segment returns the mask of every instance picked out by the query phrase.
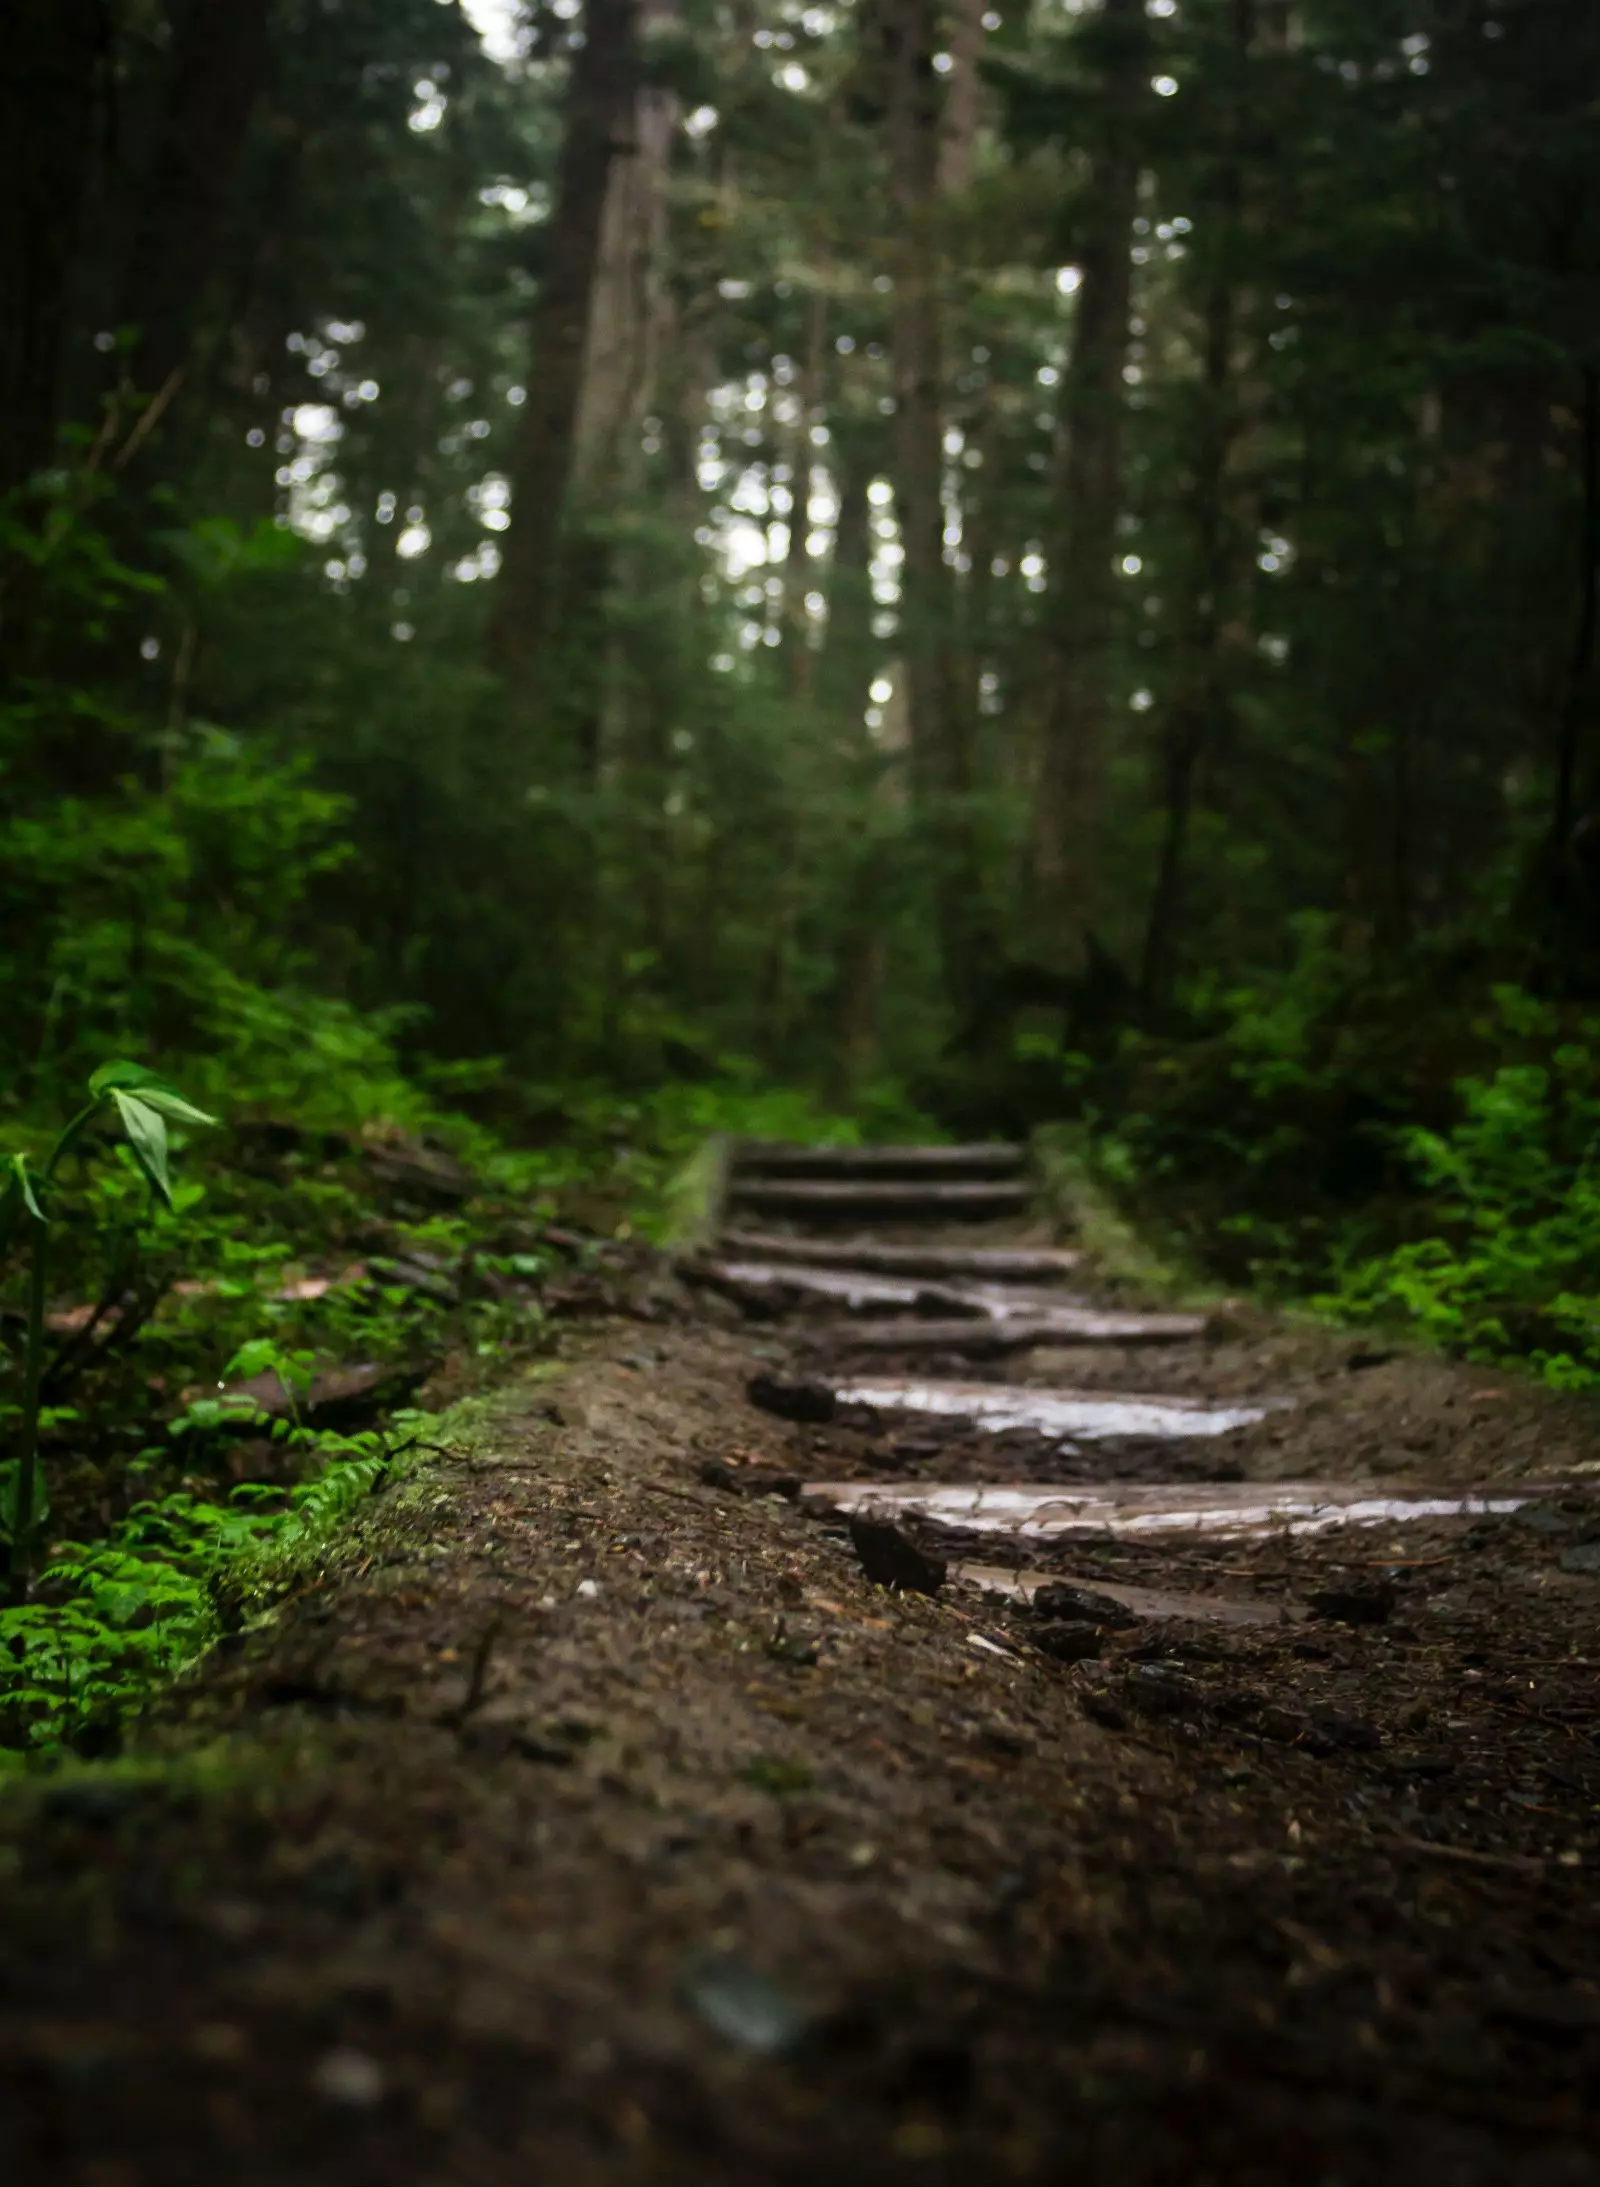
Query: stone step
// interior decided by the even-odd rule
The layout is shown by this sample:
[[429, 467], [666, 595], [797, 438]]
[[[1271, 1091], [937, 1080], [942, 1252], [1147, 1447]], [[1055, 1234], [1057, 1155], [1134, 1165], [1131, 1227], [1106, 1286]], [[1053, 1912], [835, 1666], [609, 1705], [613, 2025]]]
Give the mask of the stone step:
[[981, 1319], [1038, 1318], [1083, 1303], [1044, 1292], [999, 1284], [947, 1284], [928, 1278], [889, 1275], [861, 1269], [758, 1260], [713, 1259], [686, 1263], [682, 1271], [689, 1280], [705, 1283], [741, 1298], [764, 1296], [782, 1304], [795, 1297], [831, 1300], [843, 1304], [853, 1313], [886, 1313], [897, 1309]]
[[736, 1169], [729, 1184], [728, 1203], [733, 1207], [826, 1222], [877, 1217], [916, 1221], [981, 1220], [1025, 1211], [1032, 1196], [1027, 1182], [962, 1180], [958, 1181], [769, 1179], [749, 1176]]
[[806, 1146], [748, 1140], [733, 1149], [733, 1167], [736, 1178], [754, 1175], [779, 1178], [940, 1179], [1015, 1176], [1025, 1167], [1026, 1150], [1018, 1145], [992, 1143], [949, 1145]]
[[1394, 1525], [1416, 1520], [1504, 1515], [1514, 1512], [1541, 1492], [1529, 1487], [1510, 1493], [1482, 1487], [1444, 1492], [1377, 1490], [1371, 1483], [1283, 1482], [1080, 1486], [847, 1482], [805, 1484], [801, 1503], [845, 1516], [868, 1513], [882, 1519], [913, 1517], [962, 1531], [1023, 1538], [1056, 1537], [1082, 1533], [1131, 1536], [1192, 1535], [1236, 1538], [1312, 1534], [1343, 1526]]
[[878, 1412], [963, 1420], [995, 1433], [1022, 1428], [1070, 1442], [1128, 1439], [1192, 1439], [1230, 1433], [1289, 1408], [1282, 1398], [1222, 1400], [1071, 1388], [1039, 1390], [990, 1383], [904, 1380], [892, 1377], [864, 1376], [829, 1384], [836, 1404], [867, 1406]]
[[745, 1259], [802, 1262], [814, 1266], [895, 1275], [970, 1278], [983, 1282], [1048, 1282], [1071, 1273], [1081, 1265], [1082, 1255], [1070, 1249], [987, 1248], [885, 1243], [864, 1237], [833, 1241], [777, 1233], [726, 1229], [719, 1242], [725, 1253]]
[[1206, 1317], [1186, 1314], [1140, 1314], [1058, 1307], [1045, 1314], [1013, 1315], [996, 1318], [888, 1320], [866, 1325], [834, 1324], [806, 1332], [813, 1346], [851, 1352], [867, 1350], [890, 1353], [935, 1352], [977, 1357], [1040, 1347], [1092, 1345], [1146, 1346], [1201, 1341], [1208, 1333]]

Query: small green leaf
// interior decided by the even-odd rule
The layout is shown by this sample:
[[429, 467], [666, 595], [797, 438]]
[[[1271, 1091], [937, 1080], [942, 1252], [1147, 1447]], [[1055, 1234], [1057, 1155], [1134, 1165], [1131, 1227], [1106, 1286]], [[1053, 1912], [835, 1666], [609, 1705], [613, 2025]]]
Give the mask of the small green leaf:
[[10, 1166], [14, 1183], [29, 1213], [40, 1223], [44, 1223], [46, 1218], [36, 1196], [26, 1156], [19, 1152], [12, 1157]]
[[146, 1084], [138, 1089], [138, 1099], [174, 1121], [213, 1125], [219, 1120], [191, 1104], [167, 1086], [158, 1084]]
[[88, 1082], [90, 1092], [97, 1097], [119, 1088], [127, 1089], [160, 1084], [159, 1075], [142, 1066], [127, 1060], [114, 1060], [98, 1068]]
[[168, 1166], [168, 1147], [165, 1121], [160, 1113], [137, 1095], [116, 1087], [108, 1089], [122, 1120], [134, 1156], [153, 1189], [170, 1208], [173, 1196]]
[[95, 1072], [89, 1082], [89, 1091], [98, 1098], [121, 1091], [135, 1092], [146, 1105], [177, 1121], [214, 1125], [218, 1120], [190, 1103], [159, 1075], [143, 1066], [127, 1061], [112, 1061]]

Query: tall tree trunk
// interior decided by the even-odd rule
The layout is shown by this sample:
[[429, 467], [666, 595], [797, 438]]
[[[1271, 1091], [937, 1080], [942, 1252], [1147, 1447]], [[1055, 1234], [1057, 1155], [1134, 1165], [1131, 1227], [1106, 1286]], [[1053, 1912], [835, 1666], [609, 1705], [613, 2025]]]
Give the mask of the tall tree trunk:
[[62, 350], [69, 286], [94, 132], [97, 84], [107, 32], [101, 0], [23, 0], [8, 12], [6, 50], [0, 73], [0, 496], [14, 489], [50, 460], [59, 418]]
[[1234, 558], [1225, 502], [1228, 456], [1238, 424], [1231, 407], [1231, 360], [1234, 341], [1235, 303], [1230, 270], [1224, 268], [1213, 282], [1206, 309], [1203, 408], [1198, 437], [1198, 459], [1188, 500], [1194, 532], [1193, 561], [1187, 576], [1189, 604], [1178, 683], [1162, 732], [1163, 826], [1156, 881], [1146, 927], [1140, 973], [1140, 990], [1147, 1003], [1159, 1006], [1167, 998], [1174, 969], [1184, 867], [1197, 773], [1225, 701], [1222, 675], [1221, 644]]
[[612, 164], [631, 148], [622, 139], [632, 120], [637, 82], [637, 0], [587, 0], [584, 42], [573, 57], [553, 214], [541, 233], [540, 291], [533, 315], [527, 393], [512, 463], [512, 519], [490, 632], [491, 656], [520, 700], [528, 700], [537, 690], [541, 648], [552, 621], [559, 540], [573, 470], [591, 309], [600, 261]]
[[1593, 709], [1597, 640], [1597, 611], [1600, 607], [1600, 368], [1589, 364], [1582, 373], [1580, 474], [1579, 585], [1571, 654], [1564, 692], [1558, 745], [1552, 836], [1558, 857], [1565, 857], [1573, 832], [1580, 792], [1580, 749], [1584, 724]]
[[791, 442], [788, 547], [784, 571], [784, 659], [786, 686], [792, 698], [809, 698], [814, 684], [817, 656], [807, 599], [814, 587], [814, 564], [809, 548], [811, 491], [814, 472], [812, 430], [821, 420], [824, 398], [827, 313], [827, 294], [819, 287], [809, 301], [806, 323], [806, 341], [797, 390], [798, 413]]
[[894, 0], [883, 20], [888, 73], [888, 132], [896, 249], [891, 337], [895, 412], [895, 490], [903, 555], [901, 625], [910, 726], [912, 779], [933, 864], [934, 908], [947, 993], [962, 1021], [969, 1017], [982, 949], [978, 876], [971, 832], [971, 727], [955, 703], [951, 641], [952, 584], [944, 553], [942, 355], [938, 218], [940, 123], [934, 55], [940, 36], [933, 0]]
[[1060, 525], [1051, 579], [1040, 761], [1031, 843], [1032, 886], [1039, 958], [1057, 970], [1078, 970], [1098, 912], [1100, 844], [1114, 611], [1113, 558], [1122, 499], [1126, 369], [1130, 336], [1132, 229], [1140, 169], [1129, 126], [1147, 95], [1143, 0], [1104, 0], [1103, 13], [1118, 33], [1108, 52], [1103, 98], [1107, 130], [1088, 181], [1089, 226], [1077, 253], [1079, 270], [1072, 345], [1061, 397]]
[[[591, 292], [576, 424], [571, 490], [574, 502], [589, 502], [605, 492], [637, 455], [632, 443], [654, 397], [658, 368], [668, 337], [669, 300], [665, 285], [666, 182], [682, 102], [675, 91], [653, 84], [634, 88], [628, 141], [609, 165], [599, 251]], [[678, 9], [646, 0], [639, 14], [638, 34], [678, 21]]]
[[979, 121], [982, 85], [977, 69], [986, 32], [983, 21], [990, 0], [953, 0], [947, 47], [951, 64], [947, 77], [938, 171], [939, 188], [946, 194], [965, 190], [972, 180]]
[[828, 589], [828, 612], [817, 681], [823, 706], [852, 728], [860, 724], [867, 697], [871, 640], [870, 506], [866, 498], [871, 466], [856, 457], [850, 438], [835, 432], [829, 451], [830, 469], [839, 503]]
[[938, 113], [932, 60], [937, 38], [933, 0], [894, 0], [884, 19], [890, 71], [888, 121], [895, 260], [891, 337], [894, 396], [895, 490], [903, 556], [901, 618], [909, 688], [914, 771], [925, 793], [948, 791], [948, 733], [945, 718], [944, 610], [947, 585], [943, 560], [941, 356], [937, 253], [934, 230], [938, 165]]
[[218, 268], [227, 211], [248, 125], [265, 77], [269, 48], [269, 0], [190, 0], [176, 33], [160, 122], [140, 194], [137, 219], [119, 290], [118, 321], [136, 332], [126, 371], [137, 394], [155, 397], [172, 391], [187, 370], [201, 305]]

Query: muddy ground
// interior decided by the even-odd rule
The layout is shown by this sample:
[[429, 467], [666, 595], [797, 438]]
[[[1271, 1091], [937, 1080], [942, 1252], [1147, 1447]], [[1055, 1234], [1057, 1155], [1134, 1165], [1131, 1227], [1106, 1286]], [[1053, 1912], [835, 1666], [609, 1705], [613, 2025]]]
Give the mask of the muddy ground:
[[[1593, 1411], [1481, 1372], [1239, 1315], [1216, 1343], [1178, 1351], [1037, 1353], [962, 1374], [1090, 1387], [1296, 1397], [1297, 1409], [1199, 1447], [1066, 1453], [855, 1416], [799, 1427], [749, 1402], [750, 1376], [817, 1370], [805, 1329], [763, 1323], [655, 1277], [653, 1323], [624, 1318], [570, 1336], [566, 1372], [506, 1392], [461, 1453], [376, 1503], [329, 1574], [217, 1654], [144, 1735], [148, 1751], [181, 1760], [147, 1779], [59, 1780], [0, 1809], [0, 2179], [88, 2187], [439, 2187], [1071, 2182], [1077, 2187], [1576, 2187], [1600, 2179], [1600, 1440]], [[933, 1598], [871, 1586], [841, 1521], [795, 1497], [801, 1479], [1367, 1479], [1399, 1486], [1561, 1480], [1516, 1514], [1255, 1539], [946, 1544], [986, 1560], [1244, 1605], [1252, 1620], [1073, 1618], [1081, 1660], [1046, 1652], [1047, 1620], [955, 1577]]]

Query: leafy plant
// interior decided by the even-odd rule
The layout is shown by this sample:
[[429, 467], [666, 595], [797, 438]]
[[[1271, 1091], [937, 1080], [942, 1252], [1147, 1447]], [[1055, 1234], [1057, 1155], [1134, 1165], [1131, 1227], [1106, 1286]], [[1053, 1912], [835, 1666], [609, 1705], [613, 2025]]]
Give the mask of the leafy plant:
[[217, 1121], [190, 1103], [159, 1075], [134, 1063], [118, 1060], [100, 1068], [89, 1081], [90, 1100], [63, 1128], [41, 1167], [35, 1168], [24, 1153], [12, 1155], [4, 1198], [0, 1202], [0, 1225], [21, 1220], [30, 1226], [28, 1294], [20, 1454], [6, 1469], [0, 1497], [0, 1531], [8, 1542], [10, 1591], [14, 1601], [24, 1596], [37, 1539], [48, 1511], [38, 1460], [52, 1201], [61, 1165], [82, 1146], [91, 1127], [106, 1118], [119, 1127], [152, 1194], [171, 1207], [174, 1197], [169, 1167], [168, 1120], [184, 1124], [210, 1124]]
[[[1432, 1197], [1436, 1234], [1357, 1261], [1317, 1303], [1348, 1318], [1408, 1323], [1430, 1339], [1479, 1360], [1523, 1356], [1555, 1387], [1600, 1387], [1600, 1095], [1596, 1091], [1600, 1022], [1589, 1022], [1578, 1039], [1556, 1039], [1545, 1061], [1509, 1063], [1457, 1083], [1461, 1116], [1444, 1132], [1410, 1126], [1396, 1137]], [[1525, 998], [1507, 990], [1497, 999], [1503, 1032], [1530, 1031]]]

